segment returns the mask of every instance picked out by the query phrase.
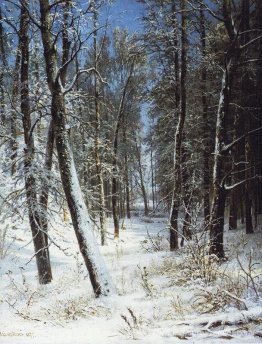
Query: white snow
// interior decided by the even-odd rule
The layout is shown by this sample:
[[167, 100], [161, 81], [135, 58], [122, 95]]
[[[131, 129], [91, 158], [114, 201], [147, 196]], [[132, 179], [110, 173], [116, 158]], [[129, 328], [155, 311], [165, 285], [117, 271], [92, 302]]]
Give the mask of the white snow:
[[[142, 217], [123, 222], [126, 229], [121, 230], [119, 241], [113, 240], [113, 224], [108, 220], [110, 236], [108, 245], [100, 248], [118, 291], [118, 295], [95, 299], [92, 290], [82, 258], [78, 251], [78, 247], [71, 224], [57, 222], [50, 234], [59, 245], [67, 251], [67, 255], [52, 244], [50, 249], [54, 280], [50, 285], [38, 286], [34, 259], [29, 261], [33, 254], [33, 248], [30, 242], [30, 230], [25, 231], [27, 224], [23, 223], [16, 230], [9, 234], [9, 240], [16, 239], [5, 258], [1, 261], [0, 298], [0, 344], [118, 344], [136, 342], [145, 344], [160, 343], [185, 343], [193, 343], [220, 344], [229, 342], [234, 344], [247, 343], [258, 343], [262, 338], [253, 335], [262, 333], [262, 301], [255, 299], [252, 290], [242, 293], [249, 310], [238, 309], [234, 303], [212, 313], [201, 314], [192, 307], [196, 290], [213, 290], [211, 285], [207, 288], [198, 278], [189, 280], [184, 271], [179, 272], [179, 264], [186, 258], [186, 250], [170, 254], [165, 236], [166, 219], [162, 218], [147, 219]], [[243, 240], [245, 249], [241, 254], [241, 258], [245, 263], [245, 258], [251, 248], [257, 253], [254, 259], [261, 261], [261, 233], [257, 233], [252, 236], [240, 235], [241, 231], [226, 231], [227, 242], [233, 242], [239, 249]], [[150, 246], [147, 234], [147, 230], [153, 238], [161, 229], [160, 242], [161, 251], [154, 252]], [[234, 275], [237, 268], [237, 261], [233, 258], [222, 267]], [[258, 264], [257, 271], [262, 268]], [[221, 321], [220, 325], [215, 323]]]

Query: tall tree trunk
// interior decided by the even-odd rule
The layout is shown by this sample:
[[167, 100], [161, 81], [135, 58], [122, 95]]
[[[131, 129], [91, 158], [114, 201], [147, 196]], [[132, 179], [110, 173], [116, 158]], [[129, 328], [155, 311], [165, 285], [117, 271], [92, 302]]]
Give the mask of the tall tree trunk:
[[[43, 185], [42, 183], [41, 193], [39, 198], [39, 202], [41, 207], [41, 224], [44, 234], [45, 240], [45, 244], [47, 247], [49, 242], [48, 237], [48, 211], [49, 189], [49, 185], [44, 183]], [[49, 124], [49, 126], [46, 147], [45, 158], [44, 167], [44, 171], [47, 175], [51, 173], [53, 163], [53, 159], [54, 143], [55, 139], [54, 134], [54, 126], [52, 118]], [[49, 263], [51, 266], [50, 259], [50, 255], [48, 251], [48, 257]]]
[[[245, 175], [246, 180], [245, 189], [245, 197], [246, 229], [246, 233], [249, 234], [253, 233], [252, 212], [252, 183], [249, 179], [252, 177], [251, 170], [252, 163], [251, 144], [250, 136], [247, 135], [251, 128], [251, 116], [249, 107], [250, 103], [248, 95], [249, 87], [251, 83], [249, 79], [248, 71], [244, 69], [244, 73], [242, 79], [242, 98], [241, 100], [243, 112], [243, 116], [245, 119], [245, 135], [246, 133], [245, 142], [245, 158], [247, 165]], [[242, 40], [241, 44], [246, 44], [249, 40], [249, 34], [250, 26], [249, 22], [250, 0], [242, 0]], [[245, 60], [248, 60], [247, 51], [244, 55]]]
[[21, 88], [21, 112], [23, 116], [23, 124], [25, 148], [24, 147], [25, 155], [24, 167], [25, 175], [25, 185], [29, 219], [33, 240], [38, 271], [38, 275], [40, 284], [46, 284], [51, 282], [52, 277], [51, 268], [49, 260], [48, 246], [46, 244], [44, 235], [41, 223], [39, 211], [37, 207], [38, 203], [36, 188], [36, 180], [33, 172], [34, 156], [34, 140], [31, 125], [30, 110], [29, 87], [29, 38], [28, 34], [29, 20], [29, 16], [27, 10], [28, 4], [29, 6], [28, 0], [22, 0], [21, 3], [20, 38], [21, 42], [21, 70], [20, 74]]
[[201, 45], [201, 51], [203, 62], [202, 61], [201, 80], [202, 106], [202, 110], [203, 126], [202, 128], [203, 132], [203, 141], [204, 145], [203, 156], [203, 179], [204, 201], [204, 217], [207, 224], [210, 216], [210, 179], [209, 172], [210, 142], [209, 132], [208, 117], [207, 89], [207, 71], [206, 62], [207, 64], [206, 57], [206, 21], [204, 13], [204, 5], [201, 5], [200, 16]]
[[[105, 205], [104, 188], [103, 173], [101, 165], [100, 148], [100, 143], [101, 121], [100, 109], [99, 98], [99, 82], [95, 73], [94, 78], [94, 88], [95, 96], [94, 94], [95, 110], [95, 159], [97, 179], [97, 183], [99, 199], [99, 216], [100, 222], [101, 242], [102, 246], [106, 244], [106, 222]], [[94, 60], [94, 68], [98, 71], [98, 60], [99, 58], [97, 50], [97, 35], [98, 21], [97, 14], [96, 1], [95, 0], [92, 2], [93, 12], [93, 27], [94, 31], [93, 36]]]
[[50, 28], [51, 22], [50, 8], [48, 0], [39, 0], [41, 20], [41, 31], [44, 50], [44, 56], [46, 64], [46, 74], [52, 97], [51, 106], [51, 113], [54, 123], [56, 141], [56, 145], [62, 183], [70, 212], [75, 232], [82, 255], [89, 274], [90, 279], [94, 292], [97, 297], [101, 295], [107, 295], [114, 292], [114, 287], [109, 276], [103, 259], [99, 251], [92, 229], [91, 223], [85, 203], [83, 199], [82, 194], [77, 175], [74, 162], [69, 143], [69, 137], [66, 128], [66, 116], [64, 96], [59, 79], [60, 76], [56, 74], [58, 70], [55, 47], [53, 43]]
[[5, 40], [4, 35], [4, 31], [2, 23], [2, 19], [1, 6], [0, 8], [0, 120], [2, 125], [6, 125], [5, 106], [5, 99], [4, 80], [4, 71], [7, 67], [7, 61], [5, 48], [4, 41]]
[[233, 82], [241, 52], [239, 48], [239, 42], [235, 32], [234, 22], [232, 18], [231, 8], [231, 4], [229, 0], [223, 0], [223, 13], [224, 21], [230, 42], [228, 50], [225, 59], [225, 68], [222, 80], [222, 86], [217, 114], [215, 150], [214, 156], [213, 179], [213, 198], [211, 212], [210, 239], [210, 253], [216, 255], [220, 258], [224, 257], [223, 235], [224, 231], [224, 213], [227, 193], [224, 187], [224, 163], [227, 153], [224, 149], [227, 139], [227, 131], [226, 124], [229, 116], [231, 96]]
[[136, 140], [135, 138], [136, 149], [138, 165], [138, 171], [140, 179], [140, 185], [143, 199], [144, 205], [144, 215], [147, 216], [149, 212], [148, 206], [147, 195], [147, 194], [144, 181], [143, 169], [141, 159], [141, 147], [138, 146], [137, 138]]
[[[257, 47], [257, 56], [258, 60], [255, 67], [256, 69], [256, 98], [255, 102], [257, 110], [256, 115], [257, 120], [255, 125], [258, 127], [262, 127], [262, 45], [260, 40], [260, 44]], [[262, 137], [261, 133], [256, 134], [253, 146], [256, 162], [255, 160], [256, 166], [256, 173], [261, 176], [262, 174]], [[262, 185], [261, 180], [257, 180], [255, 185], [256, 203], [256, 214], [262, 214]], [[255, 29], [262, 31], [262, 23], [261, 19], [262, 15], [262, 2], [259, 0], [255, 0], [255, 7], [256, 5], [255, 14]]]
[[[192, 194], [194, 190], [190, 187], [189, 182], [189, 173], [186, 167], [181, 171], [182, 181], [183, 194], [184, 212], [183, 227], [182, 231], [183, 235], [180, 245], [182, 247], [183, 247], [184, 241], [184, 239], [188, 240], [192, 239], [192, 234], [190, 226], [191, 224], [191, 216], [192, 198]], [[181, 166], [185, 166], [190, 157], [188, 152], [182, 145], [181, 150], [182, 155], [181, 160]]]
[[134, 68], [135, 58], [131, 63], [131, 65], [127, 79], [125, 83], [118, 110], [117, 117], [116, 125], [114, 134], [113, 143], [113, 154], [112, 165], [113, 169], [112, 184], [112, 194], [111, 198], [112, 204], [112, 211], [114, 226], [114, 237], [119, 239], [119, 224], [117, 204], [118, 199], [117, 186], [117, 164], [118, 144], [120, 127], [123, 122], [125, 110], [125, 105], [128, 87], [133, 73]]
[[216, 254], [220, 259], [224, 257], [223, 237], [224, 225], [224, 215], [226, 196], [226, 192], [223, 185], [221, 185], [224, 174], [224, 163], [225, 155], [223, 152], [223, 146], [226, 140], [226, 117], [228, 116], [230, 99], [231, 83], [229, 79], [231, 71], [229, 70], [224, 72], [222, 83], [222, 89], [220, 94], [220, 98], [217, 116], [216, 131], [215, 153], [214, 157], [213, 180], [213, 198], [211, 212], [210, 237], [210, 254]]
[[154, 186], [155, 182], [154, 170], [153, 157], [153, 152], [152, 143], [151, 141], [150, 154], [150, 161], [151, 177], [151, 185], [152, 199], [152, 203], [153, 211], [155, 208], [155, 203], [156, 205], [155, 196], [155, 184]]
[[183, 134], [185, 120], [186, 114], [186, 86], [187, 64], [187, 21], [186, 2], [185, 0], [181, 0], [181, 27], [182, 31], [181, 36], [181, 66], [180, 89], [180, 110], [178, 122], [175, 135], [174, 154], [174, 185], [172, 197], [172, 202], [170, 216], [170, 249], [171, 251], [175, 250], [179, 248], [178, 241], [178, 220], [179, 208], [181, 204], [181, 193], [182, 189], [181, 180], [181, 150]]
[[21, 60], [21, 48], [20, 43], [17, 48], [15, 66], [13, 72], [13, 78], [12, 93], [11, 97], [12, 103], [12, 109], [10, 121], [11, 139], [10, 143], [11, 153], [11, 159], [12, 163], [11, 168], [11, 173], [12, 177], [15, 173], [17, 168], [17, 161], [16, 163], [17, 155], [18, 144], [17, 141], [17, 116], [16, 109], [17, 101], [19, 93], [19, 75]]
[[[53, 163], [53, 157], [55, 140], [54, 125], [53, 119], [51, 119], [49, 124], [45, 155], [44, 170], [46, 174], [50, 174], [52, 169]], [[42, 188], [39, 200], [41, 208], [41, 222], [44, 233], [46, 244], [47, 247], [48, 243], [48, 211], [49, 189], [49, 185], [42, 185]], [[65, 0], [65, 5], [63, 11], [63, 22], [62, 45], [62, 65], [65, 64], [68, 59], [69, 55], [69, 49], [70, 43], [69, 41], [67, 27], [68, 29], [68, 23], [69, 9], [71, 0]], [[67, 74], [67, 68], [64, 68], [62, 72], [60, 77], [62, 85], [65, 86]], [[38, 66], [36, 66], [36, 76], [39, 80], [38, 71]], [[64, 212], [64, 221], [65, 219], [65, 215], [66, 209]], [[50, 260], [50, 254], [49, 256], [49, 262]]]
[[114, 225], [114, 238], [119, 238], [119, 218], [117, 204], [118, 199], [117, 188], [117, 176], [116, 178], [117, 170], [117, 161], [118, 141], [118, 131], [120, 130], [116, 130], [115, 133], [114, 137], [113, 150], [113, 158], [112, 165], [113, 169], [112, 184], [112, 194], [111, 198], [112, 206], [112, 213]]
[[130, 190], [129, 181], [128, 164], [127, 145], [126, 126], [126, 122], [123, 129], [123, 144], [125, 148], [124, 159], [124, 176], [125, 190], [125, 194], [126, 212], [127, 218], [129, 219], [131, 218], [130, 201]]
[[237, 211], [238, 207], [237, 198], [238, 194], [238, 190], [237, 189], [233, 189], [230, 194], [230, 201], [229, 218], [229, 228], [230, 230], [237, 229], [238, 212]]

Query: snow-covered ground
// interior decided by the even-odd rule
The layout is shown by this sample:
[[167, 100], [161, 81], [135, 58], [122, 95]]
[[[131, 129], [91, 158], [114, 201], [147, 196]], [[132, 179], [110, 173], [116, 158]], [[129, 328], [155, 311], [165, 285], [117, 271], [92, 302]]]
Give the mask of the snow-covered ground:
[[[50, 248], [54, 280], [50, 285], [38, 286], [30, 234], [25, 225], [8, 231], [7, 247], [9, 241], [15, 239], [6, 256], [1, 262], [0, 297], [0, 344], [102, 344], [131, 343], [135, 341], [139, 343], [184, 343], [186, 338], [187, 343], [228, 343], [256, 343], [261, 342], [262, 330], [262, 303], [257, 294], [261, 293], [260, 265], [254, 263], [262, 261], [262, 244], [261, 231], [249, 236], [239, 231], [226, 231], [228, 260], [221, 265], [203, 255], [197, 264], [196, 250], [202, 245], [194, 246], [194, 252], [190, 251], [189, 246], [174, 253], [168, 252], [168, 242], [166, 238], [166, 218], [134, 218], [125, 222], [118, 242], [110, 238], [107, 246], [101, 248], [106, 262], [118, 291], [118, 295], [98, 299], [94, 298], [88, 276], [80, 256], [72, 228], [68, 225], [57, 224], [52, 230], [52, 236], [59, 248], [53, 244]], [[112, 233], [112, 223], [108, 222], [109, 229]]]

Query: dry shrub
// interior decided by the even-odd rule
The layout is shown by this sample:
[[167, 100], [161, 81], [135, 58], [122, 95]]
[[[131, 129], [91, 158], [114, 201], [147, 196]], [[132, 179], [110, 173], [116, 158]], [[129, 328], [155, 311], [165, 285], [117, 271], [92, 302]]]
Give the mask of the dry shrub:
[[71, 296], [66, 299], [56, 300], [50, 304], [48, 308], [42, 308], [46, 320], [55, 321], [53, 322], [73, 321], [77, 320], [81, 318], [89, 318], [95, 316], [108, 316], [110, 312], [108, 308], [96, 305], [92, 301], [92, 299], [89, 299], [85, 296]]
[[223, 274], [217, 281], [217, 285], [203, 288], [198, 288], [193, 298], [192, 303], [193, 308], [200, 313], [212, 313], [217, 311], [222, 310], [229, 305], [233, 306], [240, 310], [247, 309], [245, 302], [241, 297], [244, 293], [245, 287], [239, 278], [230, 277]]
[[183, 320], [185, 319], [185, 315], [189, 312], [189, 308], [185, 302], [183, 301], [179, 295], [175, 295], [173, 296], [172, 297], [170, 303], [169, 311], [167, 313], [165, 318], [168, 320], [169, 319], [176, 319]]
[[150, 275], [168, 275], [173, 274], [180, 271], [178, 269], [180, 265], [174, 258], [169, 257], [165, 257], [159, 261], [152, 261], [152, 262], [148, 268], [148, 271]]
[[205, 313], [212, 313], [224, 308], [228, 303], [228, 297], [225, 293], [221, 292], [220, 288], [212, 288], [208, 289], [200, 289], [195, 293], [192, 304], [193, 309], [202, 314]]
[[144, 251], [149, 252], [155, 252], [164, 251], [168, 250], [169, 246], [168, 240], [167, 239], [165, 234], [161, 229], [156, 235], [150, 234], [147, 230], [147, 238], [142, 241], [141, 242], [141, 246]]
[[124, 322], [124, 327], [121, 328], [119, 332], [123, 335], [134, 340], [136, 340], [140, 338], [140, 336], [146, 335], [149, 322], [146, 318], [139, 314], [135, 313], [135, 311], [130, 308], [127, 308], [127, 312], [128, 311], [126, 315], [122, 314], [121, 313], [121, 317]]
[[155, 296], [156, 292], [155, 286], [154, 285], [150, 279], [149, 276], [149, 274], [146, 267], [144, 266], [142, 269], [139, 265], [138, 268], [138, 269], [140, 273], [141, 282], [141, 286], [142, 286], [145, 292], [147, 297], [151, 297]]
[[199, 256], [185, 255], [183, 260], [175, 268], [170, 271], [170, 286], [174, 285], [179, 286], [191, 285], [196, 283], [200, 283], [203, 285], [208, 285], [216, 281], [219, 276], [219, 262], [216, 256], [212, 255], [203, 255]]

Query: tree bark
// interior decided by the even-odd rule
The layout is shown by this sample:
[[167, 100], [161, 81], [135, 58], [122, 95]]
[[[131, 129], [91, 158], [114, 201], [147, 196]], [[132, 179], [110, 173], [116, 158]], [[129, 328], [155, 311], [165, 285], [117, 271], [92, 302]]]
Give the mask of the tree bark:
[[133, 73], [135, 60], [132, 60], [130, 70], [126, 81], [124, 87], [119, 106], [117, 116], [116, 126], [115, 129], [113, 141], [113, 154], [112, 165], [113, 169], [112, 184], [112, 194], [111, 198], [112, 204], [112, 211], [114, 226], [114, 237], [119, 239], [119, 224], [117, 204], [118, 200], [117, 185], [117, 160], [118, 148], [119, 132], [123, 119], [125, 111], [125, 105], [127, 92], [130, 81]]
[[[257, 118], [256, 126], [261, 128], [262, 124], [262, 46], [261, 41], [257, 48], [257, 56], [258, 60], [255, 67], [256, 79], [256, 98], [255, 103], [257, 110], [256, 114]], [[254, 149], [256, 173], [261, 176], [262, 174], [262, 137], [261, 133], [258, 133], [255, 138], [253, 148]], [[262, 214], [262, 184], [260, 180], [258, 180], [255, 185], [256, 203], [256, 214]], [[258, 29], [260, 33], [262, 29], [262, 23], [261, 19], [262, 15], [262, 2], [259, 0], [255, 0], [255, 7], [256, 5], [255, 14], [255, 29]]]
[[[94, 94], [95, 112], [95, 159], [97, 178], [97, 183], [99, 199], [99, 214], [100, 224], [101, 242], [102, 246], [106, 244], [106, 220], [105, 207], [104, 186], [103, 173], [101, 165], [100, 148], [100, 142], [101, 120], [99, 98], [99, 82], [95, 73], [94, 78], [94, 88], [95, 96]], [[98, 71], [98, 59], [99, 57], [97, 51], [97, 29], [98, 25], [97, 20], [98, 22], [97, 13], [96, 2], [95, 0], [92, 2], [93, 12], [93, 27], [94, 31], [93, 36], [94, 58], [94, 68]]]
[[138, 165], [138, 171], [140, 179], [140, 185], [143, 199], [144, 205], [144, 215], [147, 216], [149, 212], [148, 205], [146, 188], [145, 187], [143, 172], [142, 164], [141, 159], [141, 149], [138, 145], [137, 139], [135, 139], [136, 149]]
[[178, 241], [178, 217], [181, 200], [180, 200], [182, 188], [181, 181], [181, 150], [183, 134], [184, 126], [186, 115], [186, 87], [187, 65], [187, 23], [186, 4], [186, 0], [181, 0], [181, 31], [182, 29], [181, 38], [181, 65], [180, 88], [180, 110], [178, 123], [176, 128], [174, 150], [174, 185], [172, 197], [172, 202], [170, 216], [170, 249], [171, 251], [175, 250], [179, 248]]
[[[245, 194], [245, 202], [246, 224], [246, 234], [253, 234], [252, 207], [252, 183], [249, 179], [252, 177], [251, 170], [252, 163], [251, 144], [250, 136], [246, 135], [245, 142], [245, 159], [247, 164], [246, 166], [245, 179], [246, 177]], [[245, 117], [245, 134], [249, 132], [251, 128], [251, 117], [250, 110], [246, 109], [250, 105], [248, 99], [248, 94], [250, 82], [249, 77], [247, 70], [244, 70], [244, 74], [242, 80], [242, 98], [241, 100], [243, 112], [243, 117]], [[249, 19], [250, 4], [249, 0], [242, 0], [242, 40], [241, 44], [246, 44], [249, 40], [249, 34], [250, 26]], [[244, 55], [245, 59], [248, 59], [247, 53]]]
[[224, 257], [223, 239], [224, 223], [224, 215], [226, 196], [226, 192], [223, 185], [221, 185], [223, 179], [224, 171], [224, 162], [225, 156], [222, 149], [226, 139], [226, 129], [225, 125], [228, 114], [229, 109], [230, 95], [229, 91], [230, 91], [231, 84], [229, 80], [229, 76], [225, 70], [223, 77], [222, 84], [222, 89], [220, 94], [220, 98], [217, 116], [216, 131], [215, 154], [214, 158], [213, 179], [213, 198], [211, 211], [210, 238], [210, 253], [215, 254], [220, 258]]
[[4, 81], [4, 71], [7, 67], [7, 62], [5, 49], [4, 42], [4, 31], [2, 23], [2, 19], [1, 6], [0, 8], [0, 120], [2, 125], [6, 125], [5, 106], [5, 100]]
[[123, 143], [125, 148], [124, 159], [124, 170], [125, 188], [125, 194], [126, 212], [127, 218], [129, 219], [131, 218], [130, 201], [130, 189], [129, 182], [128, 163], [127, 146], [126, 127], [126, 122], [123, 131]]
[[26, 196], [28, 209], [29, 219], [33, 240], [38, 271], [39, 283], [44, 284], [50, 283], [52, 279], [51, 266], [49, 260], [48, 246], [46, 244], [40, 218], [39, 209], [37, 208], [38, 202], [36, 188], [36, 181], [33, 170], [34, 160], [34, 140], [31, 125], [30, 110], [29, 87], [29, 38], [28, 34], [29, 20], [29, 16], [27, 10], [28, 4], [29, 6], [28, 0], [21, 0], [20, 38], [21, 46], [21, 69], [20, 73], [21, 89], [21, 112], [23, 115], [23, 124], [25, 148], [24, 147], [25, 154], [24, 167]]
[[17, 138], [17, 116], [16, 109], [17, 101], [19, 93], [19, 75], [21, 60], [21, 48], [20, 43], [17, 48], [16, 55], [15, 67], [14, 68], [13, 75], [12, 96], [11, 95], [12, 103], [12, 109], [10, 121], [11, 139], [10, 143], [11, 153], [11, 159], [12, 163], [11, 168], [11, 173], [12, 177], [15, 173], [17, 168], [16, 158], [17, 160], [17, 151], [18, 147]]
[[208, 223], [210, 216], [210, 177], [209, 173], [210, 169], [209, 170], [210, 144], [209, 132], [208, 119], [208, 114], [207, 91], [207, 79], [206, 62], [207, 64], [206, 57], [206, 28], [204, 10], [203, 5], [201, 5], [200, 16], [200, 21], [201, 51], [203, 62], [202, 61], [201, 82], [202, 103], [203, 133], [203, 141], [204, 145], [203, 156], [203, 179], [204, 201], [204, 214], [205, 222]]
[[[43, 184], [42, 183], [41, 193], [39, 198], [39, 202], [41, 207], [41, 225], [43, 229], [44, 233], [45, 240], [45, 244], [47, 247], [49, 242], [48, 237], [48, 211], [49, 189], [49, 185]], [[49, 124], [49, 126], [46, 147], [45, 158], [44, 167], [44, 171], [47, 175], [51, 172], [53, 163], [53, 159], [54, 143], [55, 139], [54, 134], [54, 126], [52, 118]], [[50, 259], [50, 255], [48, 251], [48, 257], [49, 263], [51, 266]]]
[[223, 237], [224, 229], [224, 213], [227, 193], [224, 187], [224, 163], [227, 152], [223, 149], [227, 140], [227, 131], [226, 124], [229, 116], [232, 86], [238, 63], [241, 53], [239, 46], [239, 41], [235, 31], [234, 22], [232, 17], [230, 1], [228, 0], [223, 0], [223, 15], [225, 27], [230, 41], [228, 50], [225, 59], [225, 69], [223, 73], [222, 86], [217, 114], [215, 150], [214, 156], [213, 179], [213, 198], [211, 212], [210, 237], [210, 254], [216, 254], [220, 259], [224, 257]]
[[89, 274], [90, 280], [96, 297], [103, 295], [107, 295], [114, 292], [114, 287], [109, 276], [103, 259], [99, 251], [92, 229], [91, 223], [85, 203], [83, 199], [82, 194], [77, 175], [74, 162], [69, 143], [69, 137], [66, 128], [66, 112], [63, 92], [61, 87], [60, 76], [57, 72], [57, 67], [55, 47], [52, 40], [51, 31], [51, 21], [49, 1], [45, 0], [39, 0], [41, 20], [41, 31], [46, 67], [47, 78], [52, 97], [51, 108], [51, 114], [53, 119], [60, 172], [63, 188], [65, 193], [79, 247]]

